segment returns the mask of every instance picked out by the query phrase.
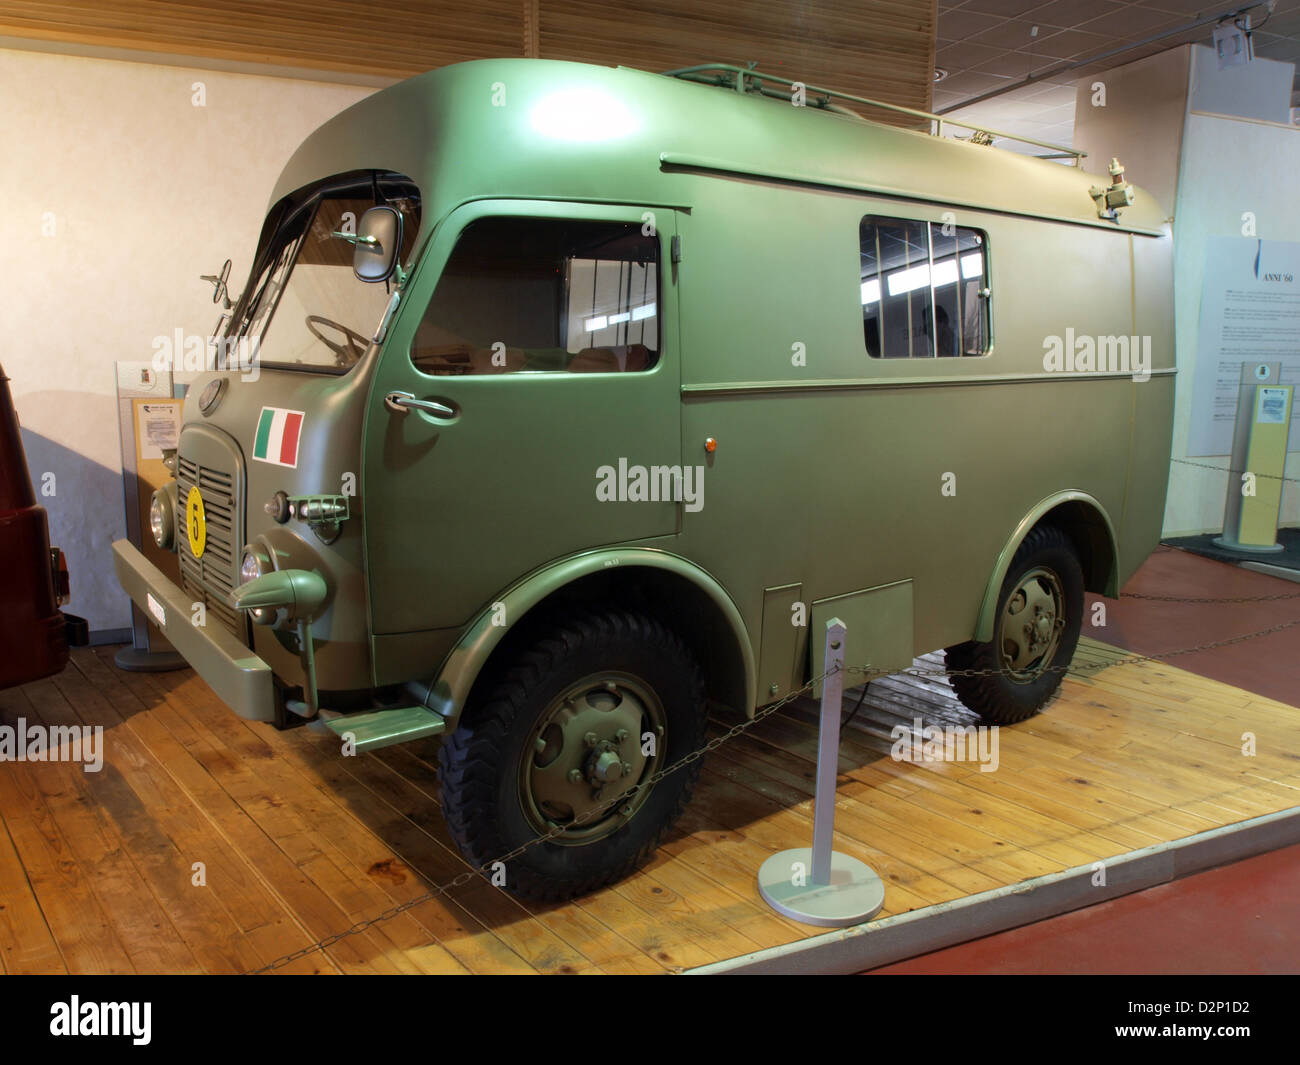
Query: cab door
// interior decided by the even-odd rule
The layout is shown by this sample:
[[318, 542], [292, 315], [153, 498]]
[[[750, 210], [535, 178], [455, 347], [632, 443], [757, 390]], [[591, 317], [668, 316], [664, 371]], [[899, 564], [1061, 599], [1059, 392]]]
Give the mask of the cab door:
[[671, 210], [555, 202], [495, 200], [465, 204], [441, 222], [402, 300], [376, 370], [364, 436], [362, 495], [373, 633], [390, 634], [462, 626], [520, 577], [557, 558], [604, 545], [672, 537], [678, 529], [678, 503], [664, 470], [681, 469], [679, 363], [676, 295], [669, 252], [677, 222]]

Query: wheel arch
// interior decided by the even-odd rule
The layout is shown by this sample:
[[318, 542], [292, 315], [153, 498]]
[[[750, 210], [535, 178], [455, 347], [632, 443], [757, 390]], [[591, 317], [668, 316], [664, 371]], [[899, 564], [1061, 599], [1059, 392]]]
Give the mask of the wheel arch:
[[1057, 527], [1071, 539], [1077, 551], [1083, 572], [1085, 591], [1117, 598], [1120, 568], [1117, 537], [1109, 514], [1096, 498], [1082, 491], [1072, 490], [1055, 493], [1040, 501], [1023, 517], [998, 557], [984, 592], [974, 637], [975, 641], [986, 642], [993, 638], [997, 604], [1001, 589], [1015, 554], [1024, 540], [1035, 527], [1045, 524]]
[[547, 565], [510, 587], [471, 622], [443, 662], [424, 702], [447, 719], [453, 729], [477, 684], [488, 672], [489, 664], [528, 636], [550, 606], [619, 601], [653, 610], [683, 638], [696, 657], [705, 676], [707, 699], [751, 715], [755, 705], [756, 668], [753, 650], [741, 614], [723, 587], [707, 572], [682, 557], [657, 549], [621, 548], [587, 552]]

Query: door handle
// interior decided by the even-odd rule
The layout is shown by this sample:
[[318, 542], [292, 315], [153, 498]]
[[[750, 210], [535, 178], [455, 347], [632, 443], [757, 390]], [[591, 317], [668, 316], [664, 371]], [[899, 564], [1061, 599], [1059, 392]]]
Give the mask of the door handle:
[[455, 418], [457, 413], [454, 409], [442, 403], [432, 400], [419, 399], [409, 392], [397, 391], [391, 391], [385, 395], [385, 403], [388, 408], [395, 411], [404, 413], [407, 409], [413, 409], [444, 418]]

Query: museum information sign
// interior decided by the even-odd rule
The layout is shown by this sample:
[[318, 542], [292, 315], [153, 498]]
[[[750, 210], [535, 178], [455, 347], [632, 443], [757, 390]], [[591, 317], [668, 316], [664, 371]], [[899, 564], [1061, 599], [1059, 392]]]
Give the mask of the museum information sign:
[[[1281, 382], [1300, 385], [1300, 243], [1211, 236], [1208, 245], [1200, 314], [1188, 456], [1216, 456], [1230, 454], [1242, 363], [1281, 363]], [[1300, 430], [1294, 424], [1299, 412], [1292, 410], [1291, 450], [1300, 449]]]

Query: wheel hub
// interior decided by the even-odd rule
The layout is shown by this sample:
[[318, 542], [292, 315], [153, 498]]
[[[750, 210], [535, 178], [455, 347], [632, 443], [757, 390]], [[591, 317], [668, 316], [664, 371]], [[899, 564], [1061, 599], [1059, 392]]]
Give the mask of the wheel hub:
[[630, 773], [631, 765], [623, 760], [615, 745], [607, 741], [601, 741], [588, 757], [585, 775], [587, 780], [595, 787], [600, 787], [607, 783], [613, 782]]
[[1054, 612], [1049, 610], [1036, 609], [1037, 615], [1034, 622], [1034, 644], [1036, 650], [1041, 649], [1049, 641], [1054, 625]]
[[1012, 680], [1021, 683], [1033, 683], [1052, 661], [1064, 628], [1064, 594], [1059, 577], [1049, 569], [1039, 568], [1031, 571], [1023, 577], [1008, 600], [1004, 611], [1000, 641], [1002, 665]]
[[[563, 844], [587, 843], [615, 831], [637, 811], [652, 789], [640, 787], [623, 802], [617, 800], [658, 769], [666, 715], [654, 692], [638, 680], [624, 674], [604, 673], [583, 679], [562, 692], [540, 716], [520, 765], [519, 798], [524, 812], [539, 834], [548, 833], [558, 826], [573, 826], [554, 841]], [[657, 737], [651, 755], [642, 754], [641, 736], [647, 731]]]

